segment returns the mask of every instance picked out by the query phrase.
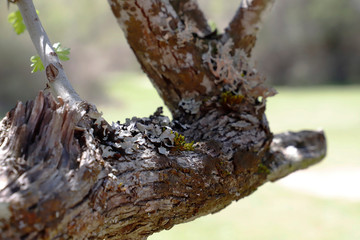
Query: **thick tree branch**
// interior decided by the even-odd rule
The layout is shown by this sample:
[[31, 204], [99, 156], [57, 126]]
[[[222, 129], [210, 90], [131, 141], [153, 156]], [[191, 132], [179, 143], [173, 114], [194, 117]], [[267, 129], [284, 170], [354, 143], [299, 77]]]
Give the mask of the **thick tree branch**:
[[[174, 145], [171, 130], [175, 131], [168, 119], [158, 114], [144, 119], [133, 118], [124, 124], [105, 125], [101, 126], [94, 124], [88, 129], [78, 128], [73, 118], [77, 113], [66, 105], [55, 102], [51, 97], [40, 94], [36, 100], [25, 104], [20, 103], [0, 122], [0, 239], [65, 239], [69, 237], [76, 239], [144, 239], [153, 232], [171, 228], [174, 224], [189, 221], [200, 216], [219, 211], [233, 201], [246, 196], [268, 181], [272, 181], [300, 168], [291, 166], [288, 162], [296, 162], [301, 168], [313, 164], [325, 156], [325, 139], [322, 132], [306, 132], [285, 134], [275, 136], [275, 142], [269, 147], [265, 132], [257, 130], [262, 124], [244, 113], [240, 116], [233, 115], [217, 118], [217, 110], [199, 120], [196, 130], [194, 125], [189, 127], [188, 132], [194, 132], [212, 140], [196, 142], [194, 151], [179, 151]], [[246, 151], [243, 146], [252, 146], [253, 150]], [[211, 121], [213, 125], [206, 128]]]
[[17, 0], [16, 2], [23, 17], [26, 26], [32, 41], [42, 61], [46, 71], [46, 76], [49, 82], [48, 83], [55, 96], [55, 97], [60, 96], [63, 100], [72, 104], [81, 102], [82, 100], [73, 88], [70, 83], [68, 79], [57, 55], [53, 48], [51, 43], [43, 27], [37, 14], [32, 0]]
[[231, 21], [222, 38], [222, 40], [225, 44], [230, 38], [234, 44], [233, 46], [233, 50], [240, 49], [244, 51], [249, 58], [252, 50], [255, 45], [257, 32], [259, 31], [262, 18], [262, 14], [273, 4], [274, 0], [242, 0], [239, 8], [232, 21]]
[[[198, 112], [200, 96], [205, 96], [214, 89], [213, 84], [209, 79], [211, 79], [211, 74], [203, 64], [201, 51], [195, 44], [197, 40], [193, 37], [198, 31], [198, 27], [197, 22], [191, 21], [182, 22], [169, 1], [153, 0], [135, 0], [127, 1], [109, 0], [110, 5], [128, 41], [143, 69], [148, 75], [161, 97], [174, 115], [179, 115], [179, 105], [182, 100], [186, 102], [194, 102], [193, 106], [187, 110], [194, 113]], [[181, 3], [177, 8], [179, 12], [185, 8]]]
[[[244, 96], [249, 102], [253, 103], [260, 97], [265, 98], [274, 94], [273, 90], [263, 85], [264, 77], [260, 75], [248, 64], [246, 56], [240, 51], [232, 52], [234, 46], [232, 41], [222, 42], [217, 39], [209, 38], [200, 38], [195, 35], [193, 21], [182, 22], [169, 1], [163, 0], [129, 0], [125, 1], [109, 0], [110, 5], [130, 45], [138, 59], [144, 71], [149, 77], [175, 118], [183, 117], [187, 114], [195, 118], [202, 115], [207, 109], [204, 103], [220, 101], [219, 97], [223, 92], [230, 91], [236, 94]], [[174, 3], [175, 7], [181, 11], [182, 8]]]

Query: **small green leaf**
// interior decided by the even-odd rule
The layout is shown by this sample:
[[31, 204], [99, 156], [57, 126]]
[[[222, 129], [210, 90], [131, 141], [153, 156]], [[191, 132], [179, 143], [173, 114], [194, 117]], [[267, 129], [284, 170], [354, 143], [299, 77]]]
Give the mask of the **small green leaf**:
[[70, 48], [65, 48], [61, 47], [61, 44], [60, 43], [57, 43], [53, 44], [53, 47], [58, 56], [61, 61], [66, 61], [70, 59], [68, 55], [70, 54]]
[[15, 32], [19, 35], [25, 31], [26, 29], [26, 27], [23, 21], [22, 15], [21, 14], [19, 10], [13, 12], [8, 15], [8, 21], [13, 27]]
[[210, 25], [211, 32], [213, 32], [217, 30], [217, 28], [216, 24], [213, 20], [209, 20], [208, 23], [209, 27]]
[[41, 60], [39, 56], [37, 55], [35, 56], [33, 56], [30, 58], [32, 70], [31, 72], [33, 73], [39, 71], [43, 71], [45, 69]]

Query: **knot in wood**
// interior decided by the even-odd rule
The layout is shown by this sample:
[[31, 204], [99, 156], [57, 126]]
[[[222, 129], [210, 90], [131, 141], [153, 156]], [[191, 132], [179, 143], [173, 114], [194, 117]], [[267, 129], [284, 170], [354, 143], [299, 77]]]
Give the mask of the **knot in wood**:
[[59, 72], [59, 71], [54, 65], [50, 63], [46, 68], [46, 75], [49, 82], [54, 82]]

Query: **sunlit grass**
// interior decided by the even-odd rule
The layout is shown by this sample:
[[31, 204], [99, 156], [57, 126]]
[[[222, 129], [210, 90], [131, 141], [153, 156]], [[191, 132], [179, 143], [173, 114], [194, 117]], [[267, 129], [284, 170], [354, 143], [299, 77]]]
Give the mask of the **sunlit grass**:
[[322, 86], [324, 87], [302, 88], [293, 89], [291, 88], [278, 88], [279, 95], [269, 99], [267, 110], [269, 118], [271, 122], [271, 127], [276, 130], [283, 131], [287, 129], [298, 129], [319, 127], [324, 128], [345, 130], [351, 127], [359, 130], [360, 116], [360, 86], [337, 87], [331, 86]]
[[358, 239], [360, 236], [360, 231], [358, 231], [358, 222], [360, 215], [359, 203], [351, 203], [344, 201], [339, 201], [320, 199], [286, 190], [274, 184], [267, 184], [259, 189], [256, 193], [231, 205], [226, 209], [218, 213], [200, 218], [190, 223], [177, 225], [173, 229], [156, 234], [149, 238], [152, 240], [181, 240], [185, 239], [208, 240], [223, 240], [227, 239], [236, 240], [241, 240], [245, 239], [254, 240], [321, 240]]
[[[224, 210], [214, 215], [206, 216], [189, 223], [176, 226], [170, 230], [155, 234], [148, 239], [153, 240], [220, 240], [224, 239], [235, 240], [251, 239], [256, 240], [304, 240], [335, 240], [360, 239], [359, 223], [360, 215], [360, 202], [353, 202], [346, 200], [325, 199], [312, 195], [289, 190], [278, 183], [264, 185], [254, 194], [233, 204]], [[279, 95], [268, 100], [267, 116], [272, 130], [275, 133], [291, 130], [296, 131], [304, 129], [323, 129], [327, 135], [328, 147], [328, 155], [324, 162], [314, 168], [320, 171], [327, 171], [327, 169], [341, 167], [360, 168], [359, 160], [360, 152], [360, 106], [360, 86], [339, 87], [291, 88], [278, 88]], [[108, 121], [122, 120], [134, 116], [144, 117], [153, 113], [157, 107], [163, 104], [157, 93], [145, 76], [133, 74], [111, 74], [105, 86], [105, 91], [110, 98], [111, 104], [107, 103], [100, 107]]]

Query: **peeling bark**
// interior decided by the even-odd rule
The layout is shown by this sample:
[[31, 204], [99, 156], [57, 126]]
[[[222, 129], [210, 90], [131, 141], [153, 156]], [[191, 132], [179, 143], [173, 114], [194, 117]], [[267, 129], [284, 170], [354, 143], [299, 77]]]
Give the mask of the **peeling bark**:
[[[206, 20], [194, 0], [183, 1], [171, 0], [109, 0], [111, 8], [142, 67], [151, 80], [173, 115], [173, 122], [161, 115], [161, 109], [148, 118], [133, 118], [122, 125], [118, 122], [111, 125], [97, 115], [91, 105], [84, 102], [78, 107], [70, 106], [59, 97], [57, 101], [41, 92], [34, 101], [17, 104], [0, 123], [0, 239], [145, 239], [153, 233], [222, 209], [231, 203], [250, 194], [267, 181], [275, 181], [295, 171], [312, 165], [323, 159], [326, 153], [326, 142], [323, 132], [304, 131], [297, 133], [291, 132], [272, 136], [265, 114], [266, 97], [274, 95], [275, 91], [263, 84], [265, 79], [249, 65], [247, 56], [251, 50], [253, 41], [239, 43], [239, 38], [233, 34], [239, 13], [234, 19], [224, 36], [209, 34]], [[252, 6], [259, 5], [253, 14], [260, 15], [268, 1], [255, 1]]]

